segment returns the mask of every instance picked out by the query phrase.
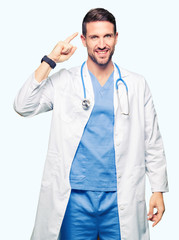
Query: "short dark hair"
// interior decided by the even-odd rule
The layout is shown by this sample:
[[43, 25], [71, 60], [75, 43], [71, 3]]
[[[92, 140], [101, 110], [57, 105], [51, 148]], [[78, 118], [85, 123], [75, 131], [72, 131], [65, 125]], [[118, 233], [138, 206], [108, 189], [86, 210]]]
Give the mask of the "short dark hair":
[[114, 26], [114, 34], [116, 34], [116, 22], [115, 18], [112, 13], [111, 13], [107, 10], [103, 8], [94, 8], [96, 9], [91, 9], [85, 16], [82, 23], [82, 33], [86, 38], [86, 24], [90, 22], [103, 21], [107, 21], [113, 24]]

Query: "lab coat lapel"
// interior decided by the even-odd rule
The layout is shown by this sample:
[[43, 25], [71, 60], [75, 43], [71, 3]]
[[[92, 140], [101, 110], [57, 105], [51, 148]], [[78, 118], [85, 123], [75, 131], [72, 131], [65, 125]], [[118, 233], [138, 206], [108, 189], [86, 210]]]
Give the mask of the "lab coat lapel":
[[[118, 91], [116, 88], [116, 81], [119, 77], [119, 74], [117, 69], [115, 65], [114, 66], [114, 114], [116, 115], [118, 108], [120, 112], [121, 110], [126, 112], [128, 110], [124, 108], [128, 107], [127, 106], [127, 100], [126, 89], [124, 85], [121, 81], [119, 82], [118, 83]], [[128, 74], [124, 69], [120, 68], [121, 76], [122, 80], [124, 77], [124, 81], [126, 81], [125, 78], [126, 78]], [[122, 110], [121, 108], [122, 105]]]
[[80, 115], [80, 119], [83, 120], [84, 126], [83, 126], [84, 128], [91, 114], [92, 110], [94, 106], [94, 96], [93, 87], [90, 76], [88, 71], [87, 64], [85, 64], [83, 68], [83, 77], [86, 93], [86, 97], [90, 102], [90, 108], [86, 110], [84, 110], [82, 106], [82, 102], [84, 99], [84, 93], [82, 81], [81, 76], [81, 68], [79, 67], [77, 72], [76, 72], [74, 81], [73, 81], [75, 89], [77, 100], [77, 104], [76, 102], [77, 107], [76, 108], [76, 112]]
[[84, 82], [86, 91], [86, 95], [87, 99], [89, 99], [91, 104], [91, 108], [94, 104], [94, 94], [93, 87], [90, 75], [88, 70], [87, 63], [85, 63], [83, 71], [84, 78]]

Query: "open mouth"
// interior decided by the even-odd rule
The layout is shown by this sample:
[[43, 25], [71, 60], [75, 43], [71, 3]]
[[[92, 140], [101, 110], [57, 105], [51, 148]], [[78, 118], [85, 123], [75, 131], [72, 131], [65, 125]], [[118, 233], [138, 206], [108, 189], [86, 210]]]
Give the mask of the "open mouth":
[[107, 54], [109, 50], [108, 49], [98, 50], [100, 49], [96, 50], [96, 52], [99, 56], [103, 56], [107, 55]]

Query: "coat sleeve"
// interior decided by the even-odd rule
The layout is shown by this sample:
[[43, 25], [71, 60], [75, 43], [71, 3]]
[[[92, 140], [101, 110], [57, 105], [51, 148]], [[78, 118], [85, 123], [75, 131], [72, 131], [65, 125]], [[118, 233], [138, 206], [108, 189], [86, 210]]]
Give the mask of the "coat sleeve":
[[18, 93], [14, 101], [14, 102], [13, 106], [15, 111], [20, 115], [24, 117], [31, 117], [40, 113], [49, 111], [53, 109], [54, 88], [53, 83], [58, 77], [58, 73], [53, 74], [52, 77], [50, 77], [44, 80], [40, 83], [35, 79], [35, 71], [27, 80], [21, 88]]
[[146, 169], [146, 173], [148, 176], [150, 183], [152, 192], [167, 192], [169, 191], [168, 187], [167, 170], [166, 161], [163, 143], [158, 124], [157, 115], [154, 106], [150, 90], [145, 80], [145, 102], [144, 106], [145, 116], [145, 153]]

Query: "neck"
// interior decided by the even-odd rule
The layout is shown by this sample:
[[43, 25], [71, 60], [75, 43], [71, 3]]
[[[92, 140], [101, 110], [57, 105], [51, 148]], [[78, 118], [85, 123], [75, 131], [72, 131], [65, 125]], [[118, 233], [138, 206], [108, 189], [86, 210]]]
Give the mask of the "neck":
[[94, 74], [96, 78], [100, 81], [102, 79], [106, 79], [106, 77], [108, 78], [111, 74], [113, 72], [114, 68], [112, 61], [110, 61], [107, 65], [101, 66], [94, 62], [88, 57], [87, 62], [88, 69], [89, 69], [91, 73], [92, 71], [93, 76]]

